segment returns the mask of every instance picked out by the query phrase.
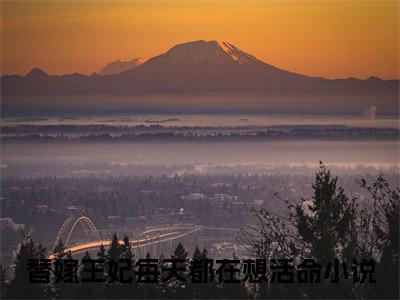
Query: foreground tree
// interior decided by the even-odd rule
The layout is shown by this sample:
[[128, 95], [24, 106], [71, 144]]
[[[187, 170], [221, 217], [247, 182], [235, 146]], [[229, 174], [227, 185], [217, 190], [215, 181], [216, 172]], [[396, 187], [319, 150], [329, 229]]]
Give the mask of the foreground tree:
[[[165, 296], [168, 298], [174, 298], [185, 299], [191, 297], [191, 289], [187, 288], [188, 282], [188, 277], [183, 271], [178, 271], [177, 274], [186, 280], [186, 282], [182, 282], [175, 277], [173, 277], [167, 281], [164, 282], [163, 285], [165, 289]], [[188, 255], [182, 243], [179, 243], [171, 256], [172, 259], [178, 259], [183, 261], [176, 263], [173, 267], [172, 263], [167, 263], [164, 261], [161, 271], [162, 277], [166, 277], [168, 272], [164, 272], [164, 270], [176, 268], [178, 269], [187, 270], [188, 268], [188, 261], [187, 257]]]
[[107, 262], [110, 262], [111, 260], [116, 261], [118, 261], [121, 257], [123, 249], [119, 243], [119, 240], [117, 234], [114, 234], [110, 245], [106, 255]]
[[8, 283], [7, 288], [4, 292], [6, 299], [12, 298], [13, 299], [19, 299], [46, 298], [50, 297], [48, 285], [36, 283], [29, 283], [28, 263], [29, 259], [38, 259], [42, 255], [42, 251], [40, 249], [39, 256], [37, 250], [30, 236], [24, 236], [24, 238], [20, 245], [19, 249], [16, 254], [16, 258], [13, 264], [12, 269], [12, 277], [9, 284]]
[[7, 284], [6, 277], [6, 271], [0, 264], [0, 299], [4, 297], [4, 291]]
[[[84, 256], [82, 257], [81, 264], [78, 271], [80, 280], [79, 288], [76, 294], [75, 293], [75, 298], [82, 299], [99, 299], [106, 298], [104, 292], [104, 287], [102, 282], [82, 282], [91, 278], [91, 274], [86, 271], [91, 268], [91, 264], [90, 260], [92, 259], [88, 251], [86, 251]], [[101, 274], [97, 274], [96, 277], [99, 278], [105, 278]]]
[[125, 235], [123, 239], [123, 243], [124, 244], [120, 245], [121, 249], [121, 258], [126, 259], [132, 260], [134, 255], [133, 255], [131, 247], [131, 243], [128, 237]]
[[[350, 263], [352, 259], [357, 257], [358, 246], [356, 221], [357, 217], [356, 207], [354, 198], [351, 199], [346, 196], [342, 187], [337, 186], [338, 177], [332, 177], [330, 171], [325, 166], [321, 164], [312, 187], [314, 194], [311, 201], [303, 201], [302, 204], [297, 204], [295, 210], [297, 211], [293, 217], [297, 231], [303, 244], [303, 251], [311, 257], [315, 259], [316, 263], [324, 267], [336, 260], [341, 262]], [[307, 296], [312, 298], [321, 297], [329, 297], [338, 296], [347, 298], [352, 296], [352, 289], [351, 284], [347, 282], [342, 278], [339, 283], [340, 287], [332, 285], [330, 281], [322, 280], [322, 287], [314, 288], [309, 287]]]
[[173, 259], [181, 259], [186, 260], [187, 258], [187, 253], [182, 243], [179, 243], [172, 256]]
[[346, 261], [350, 261], [354, 253], [355, 236], [354, 232], [356, 231], [355, 222], [356, 216], [355, 199], [349, 199], [344, 193], [343, 188], [337, 186], [338, 177], [332, 177], [330, 171], [326, 169], [322, 164], [319, 171], [316, 175], [315, 181], [312, 185], [314, 192], [313, 198], [310, 202], [304, 201], [296, 206], [296, 214], [294, 217], [297, 230], [300, 237], [306, 246], [306, 250], [310, 250], [310, 255], [320, 263], [324, 264], [331, 261], [336, 258]]
[[374, 235], [373, 240], [376, 241], [379, 262], [377, 268], [377, 272], [376, 277], [380, 279], [375, 285], [369, 285], [368, 296], [372, 298], [399, 299], [399, 254], [400, 250], [399, 246], [400, 224], [400, 191], [399, 187], [392, 188], [386, 180], [380, 175], [372, 185], [367, 185], [365, 180], [361, 180], [361, 186], [365, 188], [371, 195], [373, 200], [372, 211], [372, 217], [373, 231]]
[[[310, 199], [300, 199], [300, 201], [291, 201], [276, 197], [284, 202], [286, 209], [279, 214], [263, 209], [254, 212], [257, 219], [257, 224], [248, 226], [242, 233], [242, 243], [254, 256], [268, 259], [275, 258], [292, 258], [298, 261], [310, 258], [314, 259], [320, 266], [325, 267], [332, 262], [345, 263], [351, 267], [354, 259], [360, 260], [382, 257], [378, 268], [382, 270], [381, 278], [383, 286], [378, 289], [382, 291], [386, 289], [393, 291], [394, 282], [398, 282], [398, 256], [399, 204], [398, 189], [392, 190], [379, 177], [373, 188], [368, 188], [376, 202], [380, 202], [380, 218], [378, 212], [360, 208], [355, 199], [347, 197], [343, 189], [337, 185], [338, 178], [332, 175], [321, 162], [312, 187], [314, 196]], [[310, 298], [345, 298], [364, 297], [368, 292], [375, 297], [383, 297], [380, 293], [373, 294], [379, 285], [358, 284], [352, 282], [352, 275], [347, 280], [342, 272], [338, 284], [331, 284], [330, 279], [321, 278], [321, 283], [317, 285], [292, 284], [288, 285], [278, 284], [265, 284], [257, 288], [258, 297], [283, 298], [287, 297]], [[375, 245], [375, 240], [379, 240], [380, 248]], [[386, 225], [380, 224], [381, 220], [387, 220]], [[359, 272], [360, 266], [352, 266]], [[394, 295], [386, 291], [389, 297]], [[378, 251], [382, 255], [376, 255]], [[385, 278], [391, 278], [388, 282]]]
[[53, 253], [56, 259], [60, 259], [64, 257], [66, 253], [65, 252], [65, 246], [62, 240], [63, 239], [60, 239], [57, 244], [54, 248]]

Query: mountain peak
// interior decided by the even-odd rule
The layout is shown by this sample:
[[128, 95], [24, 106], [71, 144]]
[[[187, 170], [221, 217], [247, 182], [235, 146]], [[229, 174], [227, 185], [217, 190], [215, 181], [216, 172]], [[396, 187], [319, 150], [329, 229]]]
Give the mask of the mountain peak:
[[383, 80], [381, 78], [374, 76], [370, 76], [367, 80], [375, 82], [380, 82]]
[[30, 78], [45, 78], [49, 77], [49, 74], [42, 70], [43, 69], [37, 68], [33, 68], [32, 70], [25, 75], [25, 77]]
[[128, 61], [124, 61], [120, 59], [112, 62], [108, 64], [100, 70], [98, 74], [101, 75], [109, 75], [118, 74], [135, 68], [140, 65], [144, 62], [142, 58], [133, 58], [132, 60]]
[[217, 66], [227, 64], [239, 64], [244, 66], [257, 63], [262, 63], [253, 56], [241, 50], [232, 44], [227, 42], [213, 40], [209, 41], [201, 40], [179, 44], [173, 47], [166, 52], [155, 58], [163, 63], [166, 63], [178, 66], [183, 65], [196, 64], [206, 66]]

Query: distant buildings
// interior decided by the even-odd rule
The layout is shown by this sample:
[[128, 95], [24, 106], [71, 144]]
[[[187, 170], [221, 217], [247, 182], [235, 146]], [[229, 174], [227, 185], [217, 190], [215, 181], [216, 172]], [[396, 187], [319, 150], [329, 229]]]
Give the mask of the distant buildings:
[[[236, 202], [238, 201], [238, 197], [234, 195], [226, 194], [221, 194], [214, 194], [214, 196], [213, 200], [217, 201], [218, 202]], [[211, 199], [205, 196], [207, 195], [200, 193], [190, 193], [192, 194], [185, 195], [181, 197], [182, 199], [187, 200], [195, 201], [198, 200]]]
[[0, 226], [2, 230], [6, 229], [16, 231], [22, 229], [22, 231], [25, 227], [25, 225], [23, 224], [15, 223], [13, 219], [10, 217], [3, 217], [5, 218], [0, 218]]
[[225, 202], [236, 202], [238, 201], [238, 197], [234, 195], [226, 194], [215, 194], [214, 197], [216, 201]]
[[67, 209], [70, 211], [75, 211], [73, 212], [78, 211], [82, 211], [86, 210], [86, 207], [84, 206], [67, 206]]
[[189, 200], [198, 200], [205, 199], [205, 194], [197, 193], [193, 193], [186, 195], [182, 196], [182, 199]]
[[253, 205], [257, 206], [261, 206], [264, 205], [264, 200], [258, 199], [254, 199], [253, 201]]

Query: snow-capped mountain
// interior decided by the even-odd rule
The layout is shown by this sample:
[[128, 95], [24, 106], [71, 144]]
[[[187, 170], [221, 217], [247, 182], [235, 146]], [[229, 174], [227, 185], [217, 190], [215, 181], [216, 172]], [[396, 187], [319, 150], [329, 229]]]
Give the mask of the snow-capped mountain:
[[222, 67], [226, 64], [232, 63], [244, 66], [248, 66], [250, 67], [256, 64], [264, 64], [253, 56], [242, 51], [230, 43], [224, 42], [199, 40], [199, 41], [185, 43], [174, 46], [166, 52], [156, 57], [152, 61], [152, 63], [163, 63], [177, 66], [178, 65], [198, 64], [207, 67]]
[[121, 73], [125, 71], [133, 69], [142, 64], [145, 61], [141, 58], [134, 58], [133, 60], [127, 61], [117, 60], [108, 64], [104, 67], [97, 73], [100, 75], [112, 75]]
[[[199, 109], [215, 110], [248, 109], [253, 111], [284, 112], [316, 112], [333, 113], [364, 112], [367, 107], [376, 106], [383, 112], [398, 111], [399, 80], [384, 80], [374, 77], [364, 80], [354, 78], [330, 80], [318, 77], [310, 77], [280, 69], [262, 61], [240, 49], [231, 43], [199, 40], [176, 45], [165, 52], [138, 65], [139, 60], [133, 60], [133, 64], [118, 61], [110, 64], [100, 73], [109, 75], [94, 74], [90, 76], [78, 74], [50, 75], [39, 69], [34, 69], [25, 76], [17, 75], [1, 76], [2, 107], [6, 109], [27, 109], [26, 104], [29, 99], [35, 99], [32, 105], [58, 107], [55, 99], [68, 98], [67, 105], [93, 109], [99, 105], [113, 109], [117, 106], [121, 108], [135, 106], [135, 110], [150, 109], [179, 109], [186, 111], [189, 106]], [[49, 98], [46, 103], [41, 103], [45, 97]], [[105, 97], [100, 103], [100, 96]], [[120, 104], [117, 99], [122, 99]]]
[[151, 85], [154, 87], [167, 86], [172, 86], [176, 88], [200, 88], [216, 86], [220, 88], [226, 88], [229, 86], [234, 89], [239, 88], [251, 88], [255, 86], [274, 87], [290, 83], [297, 84], [313, 80], [313, 78], [279, 69], [271, 65], [265, 63], [259, 60], [255, 57], [241, 50], [232, 44], [227, 42], [207, 41], [201, 40], [197, 41], [180, 44], [173, 47], [166, 52], [150, 59], [138, 67], [120, 74], [119, 78], [131, 81], [142, 86]]

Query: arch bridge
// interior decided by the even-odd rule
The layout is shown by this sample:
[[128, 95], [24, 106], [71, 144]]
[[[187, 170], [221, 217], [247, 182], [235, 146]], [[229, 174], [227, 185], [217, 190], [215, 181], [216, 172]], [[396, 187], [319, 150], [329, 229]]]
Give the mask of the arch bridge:
[[[79, 253], [97, 249], [102, 245], [106, 247], [111, 244], [111, 240], [101, 239], [100, 235], [94, 224], [90, 218], [86, 216], [71, 216], [64, 222], [59, 231], [53, 247], [53, 251], [47, 256], [52, 259], [54, 258], [54, 251], [58, 243], [62, 240], [65, 244], [64, 252]], [[205, 227], [192, 225], [190, 226], [180, 226], [158, 227], [148, 229], [142, 232], [134, 239], [130, 240], [132, 249], [140, 252], [142, 248], [148, 249], [162, 243], [172, 243], [172, 242], [189, 236], [198, 235], [200, 239], [205, 237], [203, 233], [213, 231], [224, 236], [224, 232], [235, 233], [240, 229], [232, 228], [223, 228]], [[86, 238], [86, 242], [79, 244], [71, 245], [71, 234], [80, 226], [83, 230], [84, 234]], [[119, 240], [119, 244], [123, 244], [123, 240]]]
[[86, 216], [74, 216], [72, 215], [63, 223], [59, 231], [53, 246], [53, 253], [57, 245], [62, 241], [65, 247], [69, 246], [70, 239], [72, 234], [77, 226], [81, 226], [86, 236], [88, 242], [100, 240], [100, 236], [94, 224], [90, 218]]

